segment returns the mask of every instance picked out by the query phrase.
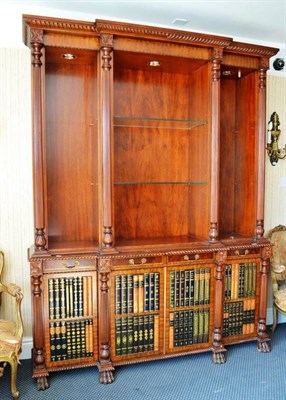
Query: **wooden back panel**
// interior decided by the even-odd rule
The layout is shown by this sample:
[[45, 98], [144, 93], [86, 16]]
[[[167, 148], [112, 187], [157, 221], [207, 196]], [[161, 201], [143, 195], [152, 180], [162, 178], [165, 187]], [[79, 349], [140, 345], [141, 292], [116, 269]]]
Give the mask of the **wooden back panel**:
[[221, 108], [223, 112], [221, 116], [220, 177], [220, 200], [219, 211], [220, 233], [235, 233], [249, 236], [254, 234], [255, 224], [257, 196], [256, 195], [257, 191], [255, 178], [256, 174], [256, 156], [255, 152], [257, 137], [257, 120], [256, 113], [257, 101], [256, 96], [258, 84], [254, 73], [251, 73], [237, 80], [222, 80], [221, 101]]
[[96, 192], [97, 184], [97, 177], [95, 168], [97, 156], [96, 123], [96, 66], [63, 62], [48, 63], [47, 58], [46, 71], [46, 135], [47, 195], [48, 233], [50, 241], [89, 241], [96, 240], [96, 230], [94, 226], [97, 218], [97, 196]]
[[[191, 185], [186, 184], [193, 178], [200, 180], [203, 169], [200, 162], [195, 166], [191, 158], [197, 156], [197, 152], [193, 154], [193, 143], [196, 133], [191, 130], [175, 130], [158, 128], [126, 127], [115, 127], [114, 142], [115, 222], [116, 237], [128, 239], [159, 237], [172, 237], [187, 236], [190, 230], [189, 226], [194, 223], [190, 219], [189, 193], [193, 190]], [[172, 73], [144, 68], [140, 69], [135, 68], [115, 70], [114, 94], [115, 102], [114, 111], [115, 115], [137, 117], [177, 119], [199, 119], [192, 107], [190, 99], [196, 100], [196, 92], [192, 90], [191, 80], [192, 76], [186, 73]], [[189, 173], [192, 168], [196, 169], [199, 173]]]

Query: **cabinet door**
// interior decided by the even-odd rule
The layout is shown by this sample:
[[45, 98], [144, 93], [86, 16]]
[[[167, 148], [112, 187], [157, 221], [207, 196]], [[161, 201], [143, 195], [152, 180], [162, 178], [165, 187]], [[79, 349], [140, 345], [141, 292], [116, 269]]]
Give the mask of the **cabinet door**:
[[175, 265], [168, 267], [167, 278], [166, 302], [167, 306], [166, 319], [166, 346], [168, 353], [189, 351], [201, 348], [208, 348], [210, 345], [211, 337], [210, 333], [213, 325], [213, 272], [214, 268], [212, 263], [200, 263], [186, 265]]
[[259, 274], [260, 258], [248, 258], [241, 260], [231, 260], [225, 267], [225, 282], [223, 320], [223, 335], [225, 343], [234, 342], [244, 337], [255, 337], [257, 333], [258, 312], [259, 290]]
[[164, 303], [164, 268], [154, 267], [148, 267], [129, 270], [114, 271], [111, 276], [111, 333], [111, 348], [112, 360], [115, 362], [124, 359], [151, 357], [163, 353], [163, 339], [164, 335], [163, 331]]
[[76, 273], [54, 274], [47, 274], [44, 278], [45, 347], [46, 351], [47, 367], [56, 368], [60, 366], [67, 366], [80, 363], [81, 365], [93, 363], [97, 360], [97, 320], [96, 301], [97, 297], [96, 288], [96, 272], [88, 272]]

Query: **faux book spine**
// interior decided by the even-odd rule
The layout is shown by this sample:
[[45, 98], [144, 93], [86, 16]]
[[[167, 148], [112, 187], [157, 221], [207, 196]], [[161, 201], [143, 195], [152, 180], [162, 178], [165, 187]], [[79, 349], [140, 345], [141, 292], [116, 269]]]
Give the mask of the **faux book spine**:
[[169, 345], [170, 349], [178, 347], [188, 346], [193, 345], [200, 343], [208, 343], [209, 339], [209, 324], [210, 312], [208, 308], [202, 308], [196, 309], [170, 312], [169, 337]]
[[146, 314], [146, 315], [119, 317], [115, 319], [115, 331], [116, 341], [115, 348], [116, 356], [119, 356], [152, 351], [158, 351], [159, 341], [159, 315]]
[[160, 282], [160, 274], [156, 272], [155, 273], [135, 274], [124, 274], [115, 276], [115, 314], [117, 315], [139, 313], [153, 311], [158, 311], [160, 306], [159, 302], [160, 292], [159, 288]]
[[50, 345], [50, 362], [57, 362], [72, 359], [76, 359], [89, 357], [93, 357], [93, 319], [86, 319], [84, 320], [52, 322], [49, 323]]
[[48, 281], [49, 313], [49, 319], [53, 320], [71, 318], [78, 318], [90, 316], [93, 314], [92, 305], [92, 276], [85, 276], [83, 277], [55, 278], [50, 278]]
[[211, 271], [209, 267], [202, 268], [196, 268], [188, 270], [179, 271], [179, 270], [170, 271], [170, 308], [190, 307], [196, 305], [205, 305], [210, 303], [210, 285]]

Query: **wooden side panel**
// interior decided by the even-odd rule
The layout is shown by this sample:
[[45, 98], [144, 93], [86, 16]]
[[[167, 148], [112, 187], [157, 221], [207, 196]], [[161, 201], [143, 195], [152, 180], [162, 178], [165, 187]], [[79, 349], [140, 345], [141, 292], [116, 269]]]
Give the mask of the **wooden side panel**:
[[54, 241], [80, 241], [85, 240], [89, 241], [96, 240], [95, 229], [97, 201], [97, 186], [95, 166], [97, 154], [96, 127], [96, 68], [92, 65], [76, 65], [65, 63], [54, 63], [46, 65], [46, 101], [47, 181], [48, 203], [48, 230], [50, 239]]
[[237, 119], [236, 123], [237, 129], [237, 133], [235, 146], [236, 150], [235, 157], [235, 184], [236, 188], [235, 197], [235, 231], [240, 234], [254, 236], [256, 224], [256, 181], [255, 183], [257, 158], [256, 151], [257, 129], [257, 105], [256, 100], [257, 86], [257, 82], [255, 78], [255, 74], [250, 74], [238, 80], [237, 89]]
[[221, 142], [220, 149], [221, 153], [220, 170], [220, 234], [237, 234], [249, 236], [254, 235], [255, 229], [257, 181], [256, 180], [256, 170], [257, 156], [255, 151], [257, 142], [257, 103], [256, 99], [257, 85], [255, 74], [249, 74], [237, 80], [222, 80], [221, 103]]
[[234, 228], [234, 209], [235, 187], [234, 173], [235, 169], [235, 134], [235, 104], [236, 84], [235, 80], [221, 80], [221, 110], [223, 110], [221, 114], [220, 129], [220, 186], [219, 195], [220, 199], [219, 206], [219, 225], [220, 233], [231, 233]]

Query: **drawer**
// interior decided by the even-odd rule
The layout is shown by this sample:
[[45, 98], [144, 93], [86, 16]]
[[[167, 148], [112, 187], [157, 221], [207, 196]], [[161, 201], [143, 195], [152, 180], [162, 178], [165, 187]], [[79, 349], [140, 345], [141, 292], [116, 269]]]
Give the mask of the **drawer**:
[[137, 266], [156, 265], [160, 264], [159, 265], [163, 263], [163, 257], [161, 256], [142, 256], [138, 257], [132, 257], [120, 259], [112, 259], [112, 261], [111, 262], [113, 266], [128, 266], [130, 267], [134, 266], [139, 267]]
[[73, 271], [86, 271], [95, 270], [96, 268], [96, 260], [94, 259], [78, 259], [74, 258], [64, 259], [57, 259], [53, 258], [53, 259], [46, 261], [43, 262], [43, 269], [44, 273], [59, 272], [61, 272], [66, 271], [64, 272]]
[[236, 249], [227, 251], [228, 257], [240, 257], [247, 256], [245, 257], [254, 256], [259, 256], [260, 254], [260, 248], [249, 248], [245, 249]]
[[214, 259], [214, 253], [212, 252], [207, 252], [205, 253], [183, 254], [179, 255], [169, 255], [168, 258], [168, 263], [171, 264], [180, 264], [185, 263], [205, 261], [210, 260], [210, 261]]

